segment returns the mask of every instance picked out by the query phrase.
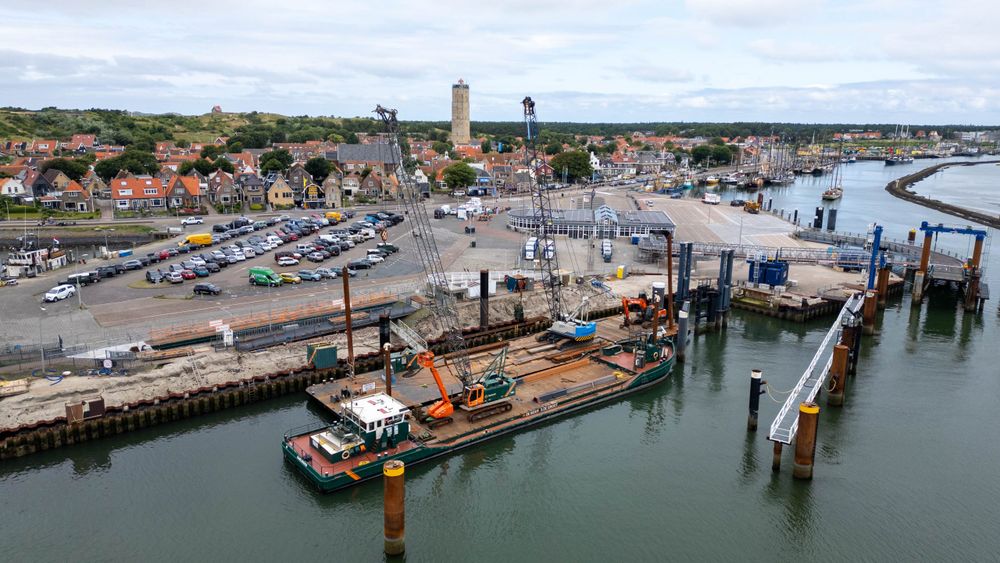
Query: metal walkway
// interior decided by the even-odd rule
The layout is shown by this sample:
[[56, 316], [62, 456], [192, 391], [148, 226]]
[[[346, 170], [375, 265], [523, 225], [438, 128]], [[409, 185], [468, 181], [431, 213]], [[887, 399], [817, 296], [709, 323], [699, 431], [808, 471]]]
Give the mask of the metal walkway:
[[[785, 444], [790, 444], [797, 430], [800, 403], [813, 401], [826, 381], [832, 363], [834, 338], [839, 333], [842, 321], [846, 315], [858, 315], [864, 300], [864, 293], [855, 293], [848, 299], [834, 323], [824, 338], [812, 360], [771, 424], [768, 440]], [[820, 369], [820, 362], [825, 356], [825, 361]]]

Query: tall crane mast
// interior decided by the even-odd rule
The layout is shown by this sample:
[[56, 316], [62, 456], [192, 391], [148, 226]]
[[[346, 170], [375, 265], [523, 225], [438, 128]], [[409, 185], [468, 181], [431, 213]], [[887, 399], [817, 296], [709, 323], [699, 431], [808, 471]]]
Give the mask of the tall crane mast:
[[543, 181], [542, 165], [544, 161], [539, 155], [537, 144], [538, 126], [535, 111], [535, 102], [528, 96], [522, 102], [526, 127], [525, 148], [525, 165], [534, 169], [534, 178], [531, 192], [533, 213], [537, 221], [536, 234], [540, 247], [540, 264], [543, 277], [543, 285], [548, 286], [550, 315], [553, 321], [563, 320], [563, 313], [561, 295], [561, 281], [558, 276], [559, 267], [556, 253], [548, 251], [548, 244], [554, 244], [555, 229], [552, 218], [550, 198]]
[[465, 387], [475, 382], [472, 372], [454, 297], [450, 293], [429, 218], [419, 190], [406, 168], [399, 142], [400, 130], [397, 118], [397, 110], [385, 108], [378, 104], [375, 112], [386, 126], [391, 154], [396, 157], [398, 165], [397, 176], [400, 188], [400, 196], [412, 223], [412, 229], [415, 246], [424, 269], [427, 275], [438, 320], [442, 323], [448, 351], [452, 353], [452, 363], [458, 371], [458, 376]]

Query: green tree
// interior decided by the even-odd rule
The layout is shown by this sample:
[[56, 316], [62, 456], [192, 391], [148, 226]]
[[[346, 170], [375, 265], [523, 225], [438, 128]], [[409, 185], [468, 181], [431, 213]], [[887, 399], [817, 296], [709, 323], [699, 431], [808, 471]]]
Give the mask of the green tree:
[[235, 173], [235, 167], [233, 163], [227, 159], [221, 156], [212, 163], [213, 169], [221, 170], [231, 174]]
[[710, 145], [720, 146], [724, 146], [725, 145], [725, 141], [720, 137], [717, 136], [712, 138], [709, 142]]
[[452, 189], [463, 188], [474, 184], [477, 176], [475, 169], [464, 162], [458, 162], [445, 168], [443, 172], [443, 178], [448, 187]]
[[491, 152], [491, 145], [490, 141], [487, 139], [483, 141], [482, 142], [480, 146], [481, 150], [481, 152], [484, 154]]
[[563, 144], [558, 142], [554, 141], [549, 143], [545, 146], [544, 151], [546, 155], [557, 155], [563, 151]]
[[227, 145], [227, 151], [231, 153], [238, 153], [243, 152], [244, 146], [242, 142], [238, 141], [231, 140]]
[[713, 150], [711, 146], [702, 144], [704, 145], [699, 145], [691, 149], [691, 156], [695, 164], [702, 164], [711, 157]]
[[200, 153], [200, 158], [208, 160], [215, 160], [220, 155], [224, 153], [224, 148], [220, 146], [214, 145], [206, 145]]
[[591, 178], [593, 171], [590, 161], [590, 157], [585, 151], [566, 151], [554, 156], [550, 162], [550, 166], [554, 169], [556, 175], [561, 175], [565, 168], [568, 181], [574, 181]]
[[287, 149], [278, 149], [262, 154], [259, 160], [260, 169], [265, 172], [276, 171], [280, 171], [288, 168], [292, 163], [294, 159]]
[[72, 160], [64, 158], [56, 158], [44, 162], [39, 166], [39, 171], [44, 173], [51, 169], [59, 170], [72, 180], [80, 180], [86, 174], [89, 169], [88, 164], [76, 160]]
[[323, 157], [313, 157], [307, 161], [304, 167], [307, 172], [318, 182], [322, 182], [330, 173], [332, 168], [330, 161]]
[[180, 139], [175, 142], [175, 146], [179, 148], [186, 148], [190, 147], [190, 141], [189, 141], [185, 139]]
[[192, 169], [205, 176], [209, 175], [217, 170], [222, 170], [231, 174], [235, 172], [235, 168], [233, 164], [223, 157], [219, 157], [214, 162], [207, 159], [201, 158], [191, 161], [185, 161], [179, 166], [177, 172], [182, 175], [188, 174]]
[[103, 180], [108, 181], [122, 170], [126, 170], [138, 175], [153, 174], [159, 170], [159, 164], [153, 154], [148, 152], [138, 150], [128, 147], [120, 156], [103, 160], [99, 162], [95, 165], [95, 171]]
[[357, 144], [359, 143], [359, 139], [357, 136], [354, 132], [349, 132], [346, 137], [346, 143], [349, 144]]
[[372, 168], [367, 166], [361, 171], [360, 176], [362, 181], [368, 177], [371, 173], [372, 172]]
[[733, 154], [731, 148], [725, 145], [717, 145], [712, 147], [712, 151], [711, 156], [713, 163], [722, 164], [728, 164], [732, 159]]
[[442, 141], [436, 141], [432, 143], [432, 150], [441, 155], [449, 153], [452, 148], [451, 143]]

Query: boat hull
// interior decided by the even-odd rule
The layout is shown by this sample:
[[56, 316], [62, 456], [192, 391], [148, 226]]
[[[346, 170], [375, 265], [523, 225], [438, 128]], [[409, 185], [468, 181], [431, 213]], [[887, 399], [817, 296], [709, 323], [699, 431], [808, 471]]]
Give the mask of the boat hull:
[[283, 440], [282, 449], [285, 460], [298, 470], [307, 480], [321, 492], [332, 493], [380, 477], [385, 461], [398, 460], [410, 466], [439, 457], [452, 454], [502, 436], [515, 433], [556, 419], [616, 400], [647, 389], [665, 380], [672, 371], [675, 356], [671, 355], [657, 366], [638, 375], [623, 390], [602, 395], [596, 390], [583, 395], [570, 397], [564, 400], [562, 405], [548, 403], [539, 405], [523, 422], [498, 429], [475, 433], [470, 438], [450, 446], [438, 447], [420, 445], [397, 454], [387, 455], [375, 462], [367, 463], [351, 470], [333, 475], [320, 475], [307, 461], [302, 459], [291, 444], [291, 437]]

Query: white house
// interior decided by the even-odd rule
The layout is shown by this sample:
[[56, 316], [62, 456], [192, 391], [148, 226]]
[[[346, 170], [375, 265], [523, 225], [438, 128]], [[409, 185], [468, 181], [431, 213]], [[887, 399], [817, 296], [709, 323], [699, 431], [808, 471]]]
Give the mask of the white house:
[[24, 186], [22, 180], [17, 178], [9, 178], [5, 179], [0, 179], [0, 194], [14, 198], [19, 198], [27, 195], [27, 191]]

